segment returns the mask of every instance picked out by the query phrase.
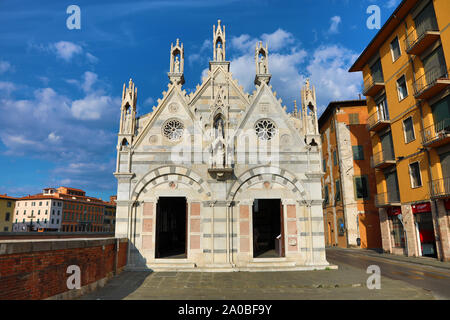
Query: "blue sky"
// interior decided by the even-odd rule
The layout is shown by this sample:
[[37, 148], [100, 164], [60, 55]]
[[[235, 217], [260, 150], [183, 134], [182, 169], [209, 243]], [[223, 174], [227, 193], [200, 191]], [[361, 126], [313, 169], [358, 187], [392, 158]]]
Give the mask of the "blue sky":
[[[383, 24], [401, 0], [320, 0], [274, 1], [270, 0], [118, 1], [39, 1], [1, 0], [0, 6], [0, 122], [0, 193], [17, 196], [39, 193], [43, 187], [64, 185], [84, 189], [91, 195], [105, 199], [116, 193], [116, 180], [112, 174], [115, 168], [117, 134], [122, 86], [131, 76], [138, 87], [138, 114], [149, 113], [167, 87], [170, 44], [180, 37], [185, 49], [185, 88], [189, 92], [198, 85], [212, 55], [212, 26], [219, 18], [226, 27], [227, 45], [227, 60], [231, 60], [231, 71], [248, 93], [253, 91], [254, 68], [253, 57], [256, 41], [269, 42], [269, 68], [272, 74], [272, 86], [289, 110], [293, 108], [293, 99], [300, 100], [300, 88], [307, 76], [316, 87], [320, 112], [331, 100], [356, 99], [361, 89], [362, 74], [346, 72], [377, 31], [366, 28], [367, 6], [375, 4], [380, 7]], [[66, 28], [67, 6], [77, 4], [81, 10], [81, 30], [70, 30]]]

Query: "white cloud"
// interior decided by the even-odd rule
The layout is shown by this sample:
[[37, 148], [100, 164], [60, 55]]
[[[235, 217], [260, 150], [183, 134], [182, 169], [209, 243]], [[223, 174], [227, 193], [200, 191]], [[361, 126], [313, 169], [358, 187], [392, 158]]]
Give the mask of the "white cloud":
[[144, 106], [153, 106], [155, 102], [153, 98], [152, 97], [148, 97], [144, 102]]
[[72, 114], [76, 119], [83, 120], [96, 120], [100, 119], [102, 115], [106, 112], [108, 108], [113, 106], [113, 99], [108, 96], [99, 96], [95, 94], [86, 96], [82, 99], [77, 100], [73, 101], [71, 108]]
[[72, 42], [66, 41], [60, 41], [58, 42], [53, 44], [52, 47], [57, 56], [68, 62], [72, 59], [75, 55], [80, 54], [83, 52], [83, 48], [80, 46]]
[[0, 91], [6, 92], [8, 94], [12, 92], [14, 90], [16, 90], [16, 85], [15, 87], [14, 83], [7, 81], [0, 81]]
[[211, 54], [208, 54], [207, 51], [211, 53], [212, 51], [212, 42], [210, 39], [206, 39], [202, 44], [202, 45], [197, 53], [190, 54], [188, 57], [188, 61], [189, 65], [193, 65], [195, 63], [206, 63], [210, 58], [211, 60]]
[[97, 63], [99, 60], [98, 58], [91, 54], [92, 53], [87, 52], [86, 54], [86, 58], [87, 58], [89, 62], [93, 63]]
[[13, 68], [11, 64], [7, 61], [0, 61], [0, 74], [7, 72], [7, 71], [11, 71]]
[[332, 34], [336, 34], [340, 32], [339, 31], [338, 29], [341, 22], [341, 17], [339, 16], [333, 16], [330, 20], [330, 26], [328, 32], [328, 33]]
[[260, 37], [265, 45], [266, 41], [270, 47], [270, 50], [274, 51], [278, 51], [280, 49], [284, 48], [295, 41], [293, 36], [292, 34], [281, 29], [277, 29], [274, 33], [268, 34], [264, 34]]
[[299, 96], [301, 84], [304, 78], [299, 71], [299, 67], [305, 60], [307, 56], [307, 52], [298, 46], [292, 46], [291, 44], [295, 43], [295, 37], [290, 33], [282, 29], [278, 29], [270, 34], [265, 33], [255, 39], [246, 34], [241, 35], [231, 39], [231, 46], [234, 51], [231, 60], [231, 70], [233, 77], [237, 79], [247, 92], [251, 93], [254, 89], [255, 67], [254, 49], [258, 41], [262, 41], [264, 46], [268, 41], [269, 57], [269, 71], [272, 75], [271, 83], [275, 91], [289, 103]]
[[82, 86], [82, 89], [86, 92], [90, 92], [92, 89], [93, 84], [95, 84], [96, 83], [98, 79], [98, 75], [92, 72], [88, 71], [86, 71], [83, 76], [84, 77], [84, 81], [81, 86]]
[[399, 0], [388, 0], [385, 5], [386, 8], [391, 9], [397, 6], [399, 2]]
[[53, 143], [55, 143], [59, 141], [60, 141], [61, 137], [56, 135], [54, 132], [51, 132], [48, 136], [48, 140]]
[[354, 52], [341, 46], [333, 45], [328, 46], [321, 46], [314, 51], [313, 58], [309, 63], [306, 69], [311, 80], [311, 84], [316, 86], [316, 92], [318, 100], [319, 111], [323, 110], [329, 102], [338, 100], [351, 99], [357, 99], [358, 95], [361, 91], [361, 75], [358, 73], [349, 73], [348, 70], [353, 62], [359, 56]]

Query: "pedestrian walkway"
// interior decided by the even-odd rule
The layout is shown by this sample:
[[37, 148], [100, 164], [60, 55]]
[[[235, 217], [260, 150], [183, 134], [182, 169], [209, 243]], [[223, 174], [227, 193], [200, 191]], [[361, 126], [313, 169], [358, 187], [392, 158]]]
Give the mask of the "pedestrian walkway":
[[375, 250], [367, 249], [347, 248], [331, 247], [327, 247], [326, 250], [340, 251], [340, 250], [353, 252], [374, 257], [382, 258], [404, 262], [417, 264], [430, 266], [439, 268], [448, 269], [450, 270], [450, 262], [445, 262], [438, 260], [434, 258], [424, 257], [410, 257], [401, 255], [397, 255], [388, 253], [378, 252]]
[[221, 300], [225, 299], [246, 300], [252, 299], [259, 300], [308, 300], [312, 299], [331, 300], [344, 300], [357, 299], [361, 300], [374, 299], [390, 300], [405, 299], [433, 299], [433, 295], [428, 291], [411, 286], [401, 281], [383, 278], [381, 282], [381, 289], [368, 289], [366, 284], [369, 275], [363, 270], [346, 265], [341, 265], [338, 270], [303, 271], [287, 272], [241, 272], [219, 273], [193, 272], [137, 272], [125, 271], [110, 281], [105, 287], [84, 296], [80, 299], [94, 300], [101, 299], [113, 300], [122, 299], [146, 299], [153, 300], [157, 299], [172, 300]]

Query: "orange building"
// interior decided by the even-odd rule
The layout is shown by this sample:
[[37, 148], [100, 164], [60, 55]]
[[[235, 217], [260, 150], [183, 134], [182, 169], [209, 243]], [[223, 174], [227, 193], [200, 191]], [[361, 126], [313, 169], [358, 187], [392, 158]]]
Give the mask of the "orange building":
[[368, 126], [373, 147], [373, 165], [376, 170], [376, 183], [377, 187], [376, 204], [379, 209], [381, 225], [383, 249], [387, 252], [412, 256], [430, 256], [446, 261], [450, 261], [450, 80], [449, 76], [450, 50], [450, 0], [403, 0], [352, 66], [349, 72], [362, 72], [369, 113]]
[[372, 148], [369, 133], [366, 129], [368, 114], [366, 100], [343, 101], [331, 102], [321, 116], [319, 120], [319, 130], [322, 142], [323, 170], [325, 174], [322, 179], [325, 237], [327, 246], [374, 248], [381, 248], [381, 239], [380, 224], [378, 216], [378, 211], [374, 204], [374, 199], [376, 192], [375, 173], [370, 164], [370, 159], [372, 155]]
[[26, 196], [18, 199], [16, 207], [14, 231], [35, 231], [41, 229], [48, 231], [73, 232], [113, 232], [115, 223], [115, 202], [105, 202], [100, 199], [86, 196], [86, 192], [79, 189], [64, 187], [57, 188], [47, 188], [40, 194]]

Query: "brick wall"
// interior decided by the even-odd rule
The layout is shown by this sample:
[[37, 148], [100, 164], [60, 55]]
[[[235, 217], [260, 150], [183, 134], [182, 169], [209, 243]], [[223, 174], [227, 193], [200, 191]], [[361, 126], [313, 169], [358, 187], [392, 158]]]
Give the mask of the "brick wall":
[[[103, 284], [111, 277], [125, 266], [127, 257], [127, 239], [102, 238], [104, 239], [71, 239], [55, 240], [5, 241], [0, 242], [0, 299], [44, 299], [52, 297], [68, 298], [78, 296], [96, 287], [99, 282]], [[82, 290], [68, 290], [67, 285], [67, 279], [72, 275], [66, 272], [69, 265], [80, 266]], [[119, 243], [119, 250], [117, 251], [117, 243]]]

